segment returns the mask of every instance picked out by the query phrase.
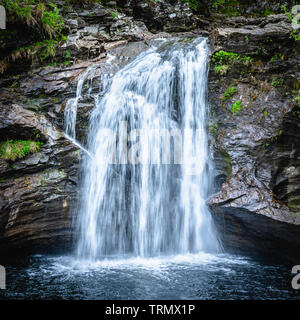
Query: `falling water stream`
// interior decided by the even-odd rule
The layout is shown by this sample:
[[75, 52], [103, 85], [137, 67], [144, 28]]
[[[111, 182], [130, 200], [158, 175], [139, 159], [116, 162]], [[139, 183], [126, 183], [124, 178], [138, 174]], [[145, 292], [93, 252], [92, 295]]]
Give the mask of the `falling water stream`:
[[164, 39], [140, 55], [114, 76], [106, 94], [96, 105], [91, 117], [88, 148], [93, 157], [88, 157], [84, 165], [85, 174], [81, 208], [79, 214], [80, 237], [78, 247], [78, 256], [94, 260], [109, 255], [121, 255], [130, 254], [145, 257], [167, 254], [181, 254], [194, 252], [218, 250], [218, 244], [205, 201], [209, 184], [207, 142], [205, 130], [206, 118], [206, 95], [208, 48], [205, 38], [194, 41], [170, 43]]
[[[113, 75], [108, 72], [101, 77], [93, 111], [90, 118], [88, 141], [84, 148], [79, 144], [84, 159], [82, 163], [83, 177], [76, 222], [78, 234], [76, 253], [63, 256], [35, 255], [7, 266], [7, 290], [2, 290], [4, 298], [75, 299], [300, 299], [290, 285], [290, 269], [280, 265], [274, 266], [261, 263], [245, 257], [227, 254], [222, 251], [205, 201], [209, 195], [211, 166], [206, 131], [207, 117], [206, 92], [209, 48], [205, 38], [187, 40], [177, 39], [155, 40], [148, 49]], [[95, 70], [94, 66], [87, 69], [78, 79], [76, 96], [68, 101], [65, 113], [65, 132], [67, 137], [76, 143], [76, 126], [77, 108], [86, 91], [85, 85], [92, 80]], [[109, 63], [115, 59], [110, 56]]]
[[78, 103], [80, 99], [82, 96], [82, 90], [84, 83], [88, 77], [89, 76], [93, 75], [95, 69], [92, 65], [92, 67], [87, 68], [87, 70], [80, 75], [78, 80], [76, 92], [76, 97], [74, 98], [70, 98], [67, 102], [64, 113], [65, 121], [65, 132], [68, 137], [73, 140], [75, 140], [76, 136], [76, 129], [77, 111]]

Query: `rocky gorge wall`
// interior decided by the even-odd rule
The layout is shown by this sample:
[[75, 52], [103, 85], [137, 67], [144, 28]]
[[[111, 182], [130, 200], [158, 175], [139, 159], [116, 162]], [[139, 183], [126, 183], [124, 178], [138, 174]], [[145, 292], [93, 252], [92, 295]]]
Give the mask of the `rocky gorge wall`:
[[[269, 251], [269, 256], [277, 256], [279, 251], [285, 261], [290, 257], [295, 260], [299, 259], [299, 234], [298, 227], [292, 229], [288, 224], [299, 225], [299, 190], [300, 186], [299, 175], [299, 122], [300, 110], [297, 98], [299, 91], [299, 45], [291, 39], [291, 28], [289, 19], [280, 15], [274, 15], [264, 18], [233, 18], [226, 27], [217, 28], [211, 32], [212, 49], [216, 52], [234, 52], [239, 55], [228, 58], [223, 56], [222, 62], [213, 56], [209, 79], [209, 97], [212, 114], [210, 130], [214, 137], [216, 166], [222, 168], [217, 180], [221, 189], [209, 199], [209, 204], [219, 227], [224, 244], [235, 251], [252, 251], [262, 255]], [[242, 245], [239, 239], [247, 239]], [[218, 158], [222, 158], [221, 165], [218, 164]]]
[[[64, 111], [68, 99], [75, 96], [78, 77], [91, 65], [95, 65], [94, 82], [101, 81], [101, 75], [108, 67], [107, 58], [111, 54], [116, 55], [120, 67], [148, 47], [153, 38], [174, 36], [189, 37], [208, 36], [211, 47], [211, 59], [208, 88], [208, 100], [210, 107], [210, 116], [208, 128], [215, 167], [215, 191], [208, 201], [217, 228], [226, 250], [263, 257], [267, 256], [286, 262], [299, 261], [300, 229], [300, 187], [299, 146], [300, 142], [299, 71], [299, 44], [295, 39], [289, 16], [281, 13], [281, 5], [286, 5], [288, 9], [296, 3], [280, 1], [254, 2], [240, 1], [239, 13], [230, 14], [222, 7], [221, 13], [213, 10], [212, 1], [202, 1], [194, 12], [186, 1], [121, 1], [83, 6], [71, 5], [66, 8], [58, 1], [57, 6], [62, 10], [67, 31], [67, 38], [63, 45], [58, 43], [53, 64], [41, 66], [41, 61], [36, 57], [25, 63], [13, 63], [0, 77], [0, 140], [21, 139], [39, 139], [44, 143], [38, 152], [13, 162], [2, 159], [0, 165], [0, 251], [10, 253], [70, 250], [74, 233], [72, 214], [75, 210], [80, 176], [80, 158], [83, 152], [64, 136]], [[86, 141], [89, 115], [93, 105], [93, 90], [97, 90], [88, 77], [83, 88], [83, 98], [79, 99], [76, 133], [78, 140], [84, 145]], [[17, 46], [19, 40], [15, 39], [9, 46]], [[273, 14], [264, 14], [267, 9]]]

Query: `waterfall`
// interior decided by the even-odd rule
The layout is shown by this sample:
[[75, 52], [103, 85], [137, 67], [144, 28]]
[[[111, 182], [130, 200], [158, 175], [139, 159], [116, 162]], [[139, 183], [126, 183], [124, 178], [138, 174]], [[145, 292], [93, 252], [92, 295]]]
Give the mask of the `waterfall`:
[[67, 136], [71, 139], [75, 141], [76, 135], [76, 127], [77, 111], [78, 101], [81, 99], [83, 86], [88, 76], [93, 74], [95, 70], [94, 66], [87, 68], [87, 70], [80, 75], [78, 79], [77, 87], [76, 92], [76, 96], [75, 98], [71, 98], [67, 101], [64, 113], [64, 120], [65, 132]]
[[[193, 40], [157, 40], [149, 49], [119, 71], [111, 78], [103, 76], [102, 86], [107, 92], [97, 99], [90, 120], [88, 147], [91, 157], [86, 157], [84, 164], [84, 177], [81, 201], [77, 224], [79, 231], [77, 251], [79, 257], [95, 260], [107, 256], [132, 255], [146, 257], [161, 255], [193, 253], [218, 250], [218, 244], [208, 209], [205, 202], [209, 185], [209, 160], [206, 131], [206, 104], [207, 66], [209, 49], [205, 38]], [[79, 89], [76, 96], [80, 96]]]

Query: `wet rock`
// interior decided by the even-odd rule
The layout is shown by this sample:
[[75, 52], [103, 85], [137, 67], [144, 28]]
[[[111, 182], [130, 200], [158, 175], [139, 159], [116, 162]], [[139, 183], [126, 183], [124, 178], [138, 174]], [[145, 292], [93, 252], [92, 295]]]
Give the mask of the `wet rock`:
[[[216, 167], [222, 169], [223, 165], [223, 175], [216, 172], [216, 179], [221, 179], [221, 190], [216, 194], [212, 196], [209, 202], [212, 208], [221, 207], [227, 212], [231, 209], [243, 209], [255, 214], [261, 214], [268, 217], [293, 224], [300, 224], [300, 217], [288, 207], [288, 194], [295, 196], [299, 195], [298, 180], [298, 169], [297, 155], [299, 151], [299, 146], [296, 127], [299, 120], [295, 117], [292, 122], [295, 131], [290, 136], [290, 143], [286, 143], [286, 133], [292, 128], [291, 123], [287, 124], [286, 119], [293, 109], [293, 105], [286, 99], [280, 100], [278, 92], [262, 92], [249, 103], [250, 91], [255, 94], [254, 88], [249, 84], [242, 84], [237, 86], [237, 99], [241, 99], [244, 105], [249, 104], [237, 115], [232, 115], [229, 110], [224, 108], [219, 97], [211, 103], [219, 104], [214, 109], [223, 119], [218, 121], [219, 126], [216, 141], [216, 146], [224, 156], [215, 157], [217, 163]], [[280, 183], [285, 191], [279, 197]], [[228, 79], [228, 87], [232, 79]], [[248, 86], [249, 90], [242, 90]], [[228, 171], [228, 162], [231, 170]], [[234, 102], [234, 98], [229, 103]]]
[[223, 208], [219, 207], [212, 210], [212, 216], [219, 234], [224, 250], [228, 252], [250, 256], [255, 259], [263, 260], [269, 263], [281, 263], [290, 266], [298, 263], [300, 256], [299, 248], [300, 244], [300, 227], [289, 223], [282, 222], [260, 215], [255, 214], [241, 208]]
[[240, 172], [233, 171], [231, 178], [223, 184], [219, 193], [210, 198], [209, 203], [212, 208], [219, 207], [230, 209], [231, 208], [238, 208], [247, 210], [250, 213], [261, 214], [273, 219], [294, 224], [300, 224], [300, 216], [293, 214], [288, 207], [276, 200], [271, 190], [268, 190], [262, 181], [258, 180], [252, 172], [247, 169], [244, 170], [240, 169]]
[[[242, 17], [229, 20], [241, 23], [246, 24], [239, 28], [217, 28], [212, 34], [212, 43], [215, 50], [221, 46], [224, 50], [247, 54], [248, 55], [254, 55], [258, 53], [262, 55], [269, 56], [274, 54], [274, 52], [278, 50], [278, 47], [291, 47], [292, 41], [290, 38], [290, 34], [293, 30], [290, 23], [285, 15], [277, 15], [273, 16], [270, 16], [263, 20], [259, 19], [252, 21]], [[258, 25], [246, 25], [250, 22], [261, 23]]]
[[150, 33], [144, 23], [140, 21], [134, 21], [133, 18], [125, 17], [121, 19], [120, 19], [113, 24], [111, 25], [110, 30], [111, 40], [116, 41], [124, 39], [131, 41], [138, 41], [149, 40], [155, 37], [152, 33]]
[[[140, 53], [148, 48], [148, 44], [144, 41], [132, 42], [128, 42], [128, 40], [110, 42], [105, 44], [106, 53], [101, 54], [98, 58], [84, 61], [66, 67], [64, 66], [41, 68], [36, 70], [32, 70], [30, 75], [20, 79], [20, 88], [8, 88], [0, 93], [0, 102], [6, 105], [10, 105], [16, 102], [25, 108], [47, 116], [53, 124], [64, 131], [64, 111], [67, 103], [70, 98], [75, 98], [77, 84], [80, 77], [89, 67], [93, 66], [94, 71], [88, 74], [83, 86], [82, 95], [78, 102], [78, 106], [76, 132], [76, 137], [82, 144], [86, 144], [88, 127], [89, 115], [95, 104], [94, 98], [99, 92], [99, 84], [101, 84], [101, 76], [104, 74], [114, 74], [117, 70], [131, 61]], [[166, 35], [157, 34], [153, 37], [161, 37]], [[110, 57], [108, 60], [106, 55]], [[113, 61], [108, 61], [113, 58]]]
[[65, 52], [69, 51], [71, 57], [76, 57], [76, 59], [92, 59], [97, 57], [104, 51], [102, 42], [96, 37], [92, 30], [87, 31], [89, 32], [83, 32], [79, 34], [73, 34], [69, 35], [66, 43], [62, 47], [62, 59]]
[[[214, 153], [216, 189], [209, 202], [215, 220], [227, 247], [237, 251], [275, 252], [275, 246], [281, 254], [289, 256], [298, 245], [299, 203], [299, 123], [297, 106], [293, 103], [291, 91], [299, 89], [299, 72], [296, 68], [299, 63], [290, 35], [291, 27], [287, 17], [283, 15], [271, 15], [267, 17], [228, 17], [221, 15], [199, 17], [193, 14], [187, 3], [180, 1], [147, 1], [125, 0], [116, 3], [124, 9], [122, 13], [98, 4], [88, 8], [74, 7], [66, 10], [66, 27], [69, 31], [67, 42], [57, 49], [57, 66], [31, 69], [29, 73], [21, 75], [18, 87], [7, 88], [14, 82], [8, 76], [0, 80], [1, 86], [0, 132], [2, 139], [16, 138], [35, 139], [37, 133], [44, 144], [40, 151], [13, 164], [0, 159], [0, 251], [6, 248], [40, 250], [49, 247], [69, 247], [72, 234], [70, 211], [76, 197], [78, 173], [77, 167], [79, 152], [64, 136], [58, 128], [64, 128], [64, 109], [69, 98], [74, 98], [79, 77], [90, 66], [96, 64], [95, 81], [99, 85], [102, 73], [113, 74], [151, 44], [151, 38], [171, 36], [160, 31], [171, 32], [181, 36], [209, 36], [208, 31], [215, 29], [211, 34], [212, 52], [223, 49], [253, 56], [254, 62], [247, 66], [233, 64], [225, 76], [215, 73], [212, 66], [209, 76], [209, 100], [212, 111], [212, 120], [216, 125], [212, 139]], [[86, 140], [89, 116], [94, 105], [93, 95], [98, 93], [99, 86], [92, 87], [89, 76], [83, 87], [83, 97], [79, 100], [76, 136], [83, 144]], [[229, 86], [235, 86], [238, 92], [225, 102], [220, 99]], [[234, 101], [241, 101], [244, 107], [235, 117], [230, 110]], [[249, 7], [249, 13], [266, 9], [266, 3], [259, 1]], [[211, 2], [202, 1], [198, 12], [205, 13], [210, 8]], [[107, 63], [106, 53], [115, 57]], [[71, 57], [66, 61], [67, 50]], [[275, 84], [282, 78], [283, 84]], [[16, 106], [16, 102], [24, 107]]]
[[21, 81], [20, 87], [21, 91], [27, 96], [32, 96], [49, 95], [56, 96], [60, 94], [64, 95], [68, 95], [74, 92], [74, 87], [76, 83], [77, 77], [85, 71], [88, 66], [100, 64], [99, 65], [105, 61], [106, 54], [102, 53], [104, 54], [99, 55], [96, 59], [92, 59], [82, 62], [66, 67], [51, 67], [34, 70], [30, 79], [26, 78], [25, 81]]
[[[74, 12], [70, 14], [70, 19], [66, 21], [71, 31], [66, 44], [64, 47], [69, 50], [73, 48], [73, 54], [80, 56], [83, 56], [93, 58], [101, 49], [101, 45], [105, 42], [124, 40], [133, 41], [138, 41], [146, 39], [152, 36], [145, 25], [142, 21], [135, 21], [132, 16], [127, 16], [124, 14], [114, 10], [105, 8], [100, 5], [96, 5], [89, 10], [79, 10], [76, 13], [76, 21], [73, 17]], [[94, 52], [93, 55], [85, 53], [82, 48], [88, 48], [90, 52]], [[76, 53], [76, 48], [82, 51], [82, 54]]]
[[[299, 260], [298, 246], [300, 220], [298, 199], [300, 194], [299, 189], [299, 116], [297, 111], [299, 107], [295, 101], [295, 94], [298, 90], [299, 68], [299, 58], [297, 44], [290, 37], [291, 28], [283, 14], [264, 18], [254, 18], [250, 19], [243, 17], [229, 19], [234, 27], [217, 28], [212, 34], [212, 48], [214, 52], [221, 50], [236, 52], [243, 56], [251, 56], [252, 60], [250, 64], [235, 61], [229, 64], [225, 73], [221, 74], [216, 71], [212, 62], [209, 77], [209, 100], [212, 112], [212, 147], [214, 151], [216, 192], [210, 198], [208, 203], [225, 246], [229, 251], [257, 256], [272, 257], [287, 262]], [[232, 105], [238, 101], [243, 105], [237, 114], [232, 113]], [[230, 87], [235, 87], [235, 92], [225, 98], [224, 93]]]
[[0, 109], [0, 116], [1, 138], [30, 139], [38, 133], [40, 138], [44, 142], [39, 151], [13, 163], [1, 160], [0, 173], [0, 252], [15, 255], [19, 252], [50, 251], [58, 247], [64, 249], [71, 247], [72, 230], [71, 223], [71, 208], [74, 204], [77, 192], [78, 166], [80, 155], [78, 148], [65, 138], [64, 134], [57, 129], [43, 116], [38, 115], [17, 105], [7, 106], [2, 105]]
[[[299, 217], [300, 209], [300, 132], [299, 128], [300, 118], [300, 108], [297, 104], [292, 110], [285, 115], [282, 122], [282, 129], [281, 133], [275, 142], [273, 147], [264, 160], [265, 167], [271, 168], [270, 174], [271, 178], [270, 186], [274, 192], [275, 198], [287, 205], [291, 211], [296, 213]], [[262, 176], [264, 168], [261, 166], [262, 169], [258, 170], [258, 174]], [[262, 163], [263, 159], [260, 158], [260, 163]]]
[[131, 7], [132, 13], [134, 18], [138, 20], [142, 20], [147, 26], [151, 32], [157, 32], [161, 31], [168, 32], [177, 32], [188, 31], [194, 29], [201, 24], [199, 19], [194, 15], [187, 2], [177, 1], [171, 3], [167, 1], [162, 0], [158, 0], [154, 2], [137, 1], [127, 2], [124, 6]]

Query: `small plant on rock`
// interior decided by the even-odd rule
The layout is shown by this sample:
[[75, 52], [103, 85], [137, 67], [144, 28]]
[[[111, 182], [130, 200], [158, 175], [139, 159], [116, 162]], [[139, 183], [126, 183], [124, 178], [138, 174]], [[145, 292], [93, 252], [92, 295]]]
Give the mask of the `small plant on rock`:
[[220, 74], [222, 75], [226, 74], [228, 70], [229, 70], [231, 65], [237, 62], [242, 63], [246, 66], [248, 66], [253, 60], [251, 57], [247, 56], [243, 56], [237, 53], [232, 52], [228, 52], [223, 50], [216, 52], [212, 57], [212, 62], [214, 63], [215, 67], [215, 72]]
[[241, 110], [242, 110], [243, 106], [241, 101], [236, 101], [231, 107], [231, 113], [234, 115], [238, 114]]
[[272, 79], [272, 86], [275, 87], [282, 86], [284, 83], [284, 79], [282, 78], [277, 78], [277, 80], [274, 76]]
[[220, 99], [223, 101], [227, 100], [233, 96], [237, 91], [236, 87], [232, 86], [228, 88], [224, 93], [222, 98]]

